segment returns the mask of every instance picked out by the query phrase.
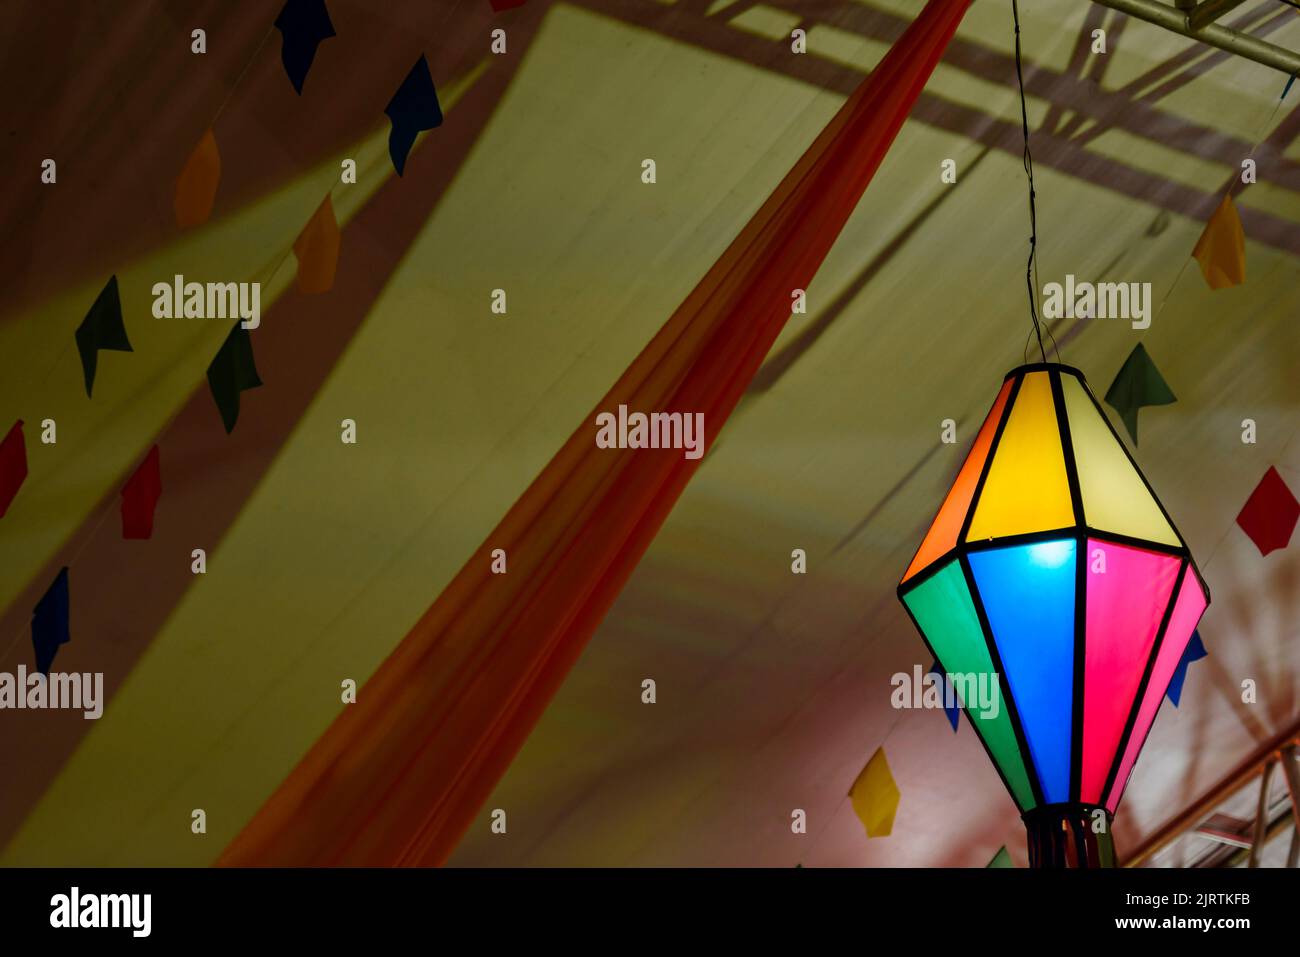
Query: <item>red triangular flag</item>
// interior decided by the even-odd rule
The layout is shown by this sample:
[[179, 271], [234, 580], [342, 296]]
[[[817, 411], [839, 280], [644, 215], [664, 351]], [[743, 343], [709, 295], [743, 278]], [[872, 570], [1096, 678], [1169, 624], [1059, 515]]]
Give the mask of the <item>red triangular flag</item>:
[[1258, 547], [1263, 555], [1287, 546], [1300, 516], [1300, 504], [1275, 468], [1270, 467], [1243, 507], [1236, 520], [1238, 524]]
[[23, 420], [17, 420], [0, 445], [0, 518], [6, 513], [9, 506], [28, 474], [24, 437], [22, 431]]
[[123, 488], [121, 506], [123, 539], [148, 539], [152, 537], [154, 511], [162, 490], [161, 486], [159, 448], [155, 443], [142, 463]]

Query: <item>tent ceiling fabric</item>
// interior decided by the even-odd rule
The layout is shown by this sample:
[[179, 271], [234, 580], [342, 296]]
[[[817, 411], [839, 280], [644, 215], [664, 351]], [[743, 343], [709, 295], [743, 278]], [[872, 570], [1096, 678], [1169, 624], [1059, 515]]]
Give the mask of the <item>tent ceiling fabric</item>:
[[[95, 568], [71, 570], [74, 634], [59, 663], [70, 670], [98, 661], [113, 692], [103, 720], [57, 728], [57, 747], [4, 736], [0, 757], [32, 766], [32, 781], [0, 797], [0, 864], [210, 864], [336, 714], [340, 679], [365, 680], [713, 261], [922, 4], [905, 0], [769, 1], [736, 11], [693, 0], [536, 0], [505, 15], [512, 57], [482, 60], [491, 11], [331, 0], [337, 38], [322, 46], [300, 102], [283, 77], [272, 43], [216, 123], [225, 179], [211, 226], [180, 236], [165, 224], [173, 177], [262, 33], [262, 14], [223, 14], [242, 54], [214, 54], [213, 76], [180, 81], [197, 118], [163, 123], [159, 144], [137, 154], [133, 197], [159, 216], [129, 225], [118, 254], [103, 236], [60, 247], [75, 211], [60, 205], [29, 227], [14, 302], [0, 308], [0, 407], [32, 424], [59, 402], [62, 480], [37, 460], [0, 536], [0, 670], [11, 670], [31, 651], [20, 636], [50, 564], [86, 542], [80, 562], [128, 563], [140, 555], [81, 527], [162, 432], [194, 456], [170, 462], [165, 437], [159, 529], [206, 508], [212, 540], [175, 539], [180, 556], [204, 543], [214, 557], [203, 581], [190, 581], [187, 556], [161, 577], [95, 583]], [[455, 865], [984, 865], [1003, 843], [1023, 865], [1023, 826], [968, 724], [954, 736], [942, 712], [892, 709], [890, 676], [931, 664], [893, 592], [1029, 329], [1023, 284], [1027, 223], [1008, 3], [978, 0], [810, 290], [808, 316], [795, 316], [616, 604], [451, 861]], [[1196, 556], [1215, 599], [1200, 627], [1210, 654], [1190, 670], [1180, 709], [1162, 708], [1119, 810], [1115, 843], [1121, 856], [1296, 713], [1300, 549], [1261, 556], [1232, 520], [1270, 464], [1299, 489], [1300, 126], [1279, 74], [1077, 0], [1041, 0], [1021, 8], [1038, 199], [1040, 281], [1150, 281], [1158, 314], [1145, 332], [1116, 319], [1054, 323], [1061, 354], [1100, 394], [1140, 340], [1179, 399], [1143, 413], [1137, 459]], [[339, 217], [344, 230], [336, 293], [305, 302], [277, 275], [280, 299], [253, 338], [264, 388], [247, 393], [228, 442], [201, 386], [212, 330], [148, 322], [147, 278], [177, 272], [266, 271], [318, 205], [340, 154], [384, 158], [383, 101], [422, 48], [444, 99], [445, 125], [418, 141], [400, 182], [377, 161]], [[1259, 140], [1259, 180], [1238, 197], [1248, 242], [1246, 284], [1211, 293], [1189, 255], [1224, 187]], [[118, 273], [135, 355], [103, 354], [90, 406], [75, 361], [55, 356], [111, 270]], [[882, 742], [902, 796], [891, 836], [867, 841], [846, 794]], [[1260, 1], [1227, 18], [1300, 50], [1300, 15]], [[122, 102], [139, 109], [184, 75], [163, 59], [126, 84]], [[115, 63], [143, 56], [182, 8], [173, 3], [134, 39], [107, 34]], [[102, 192], [86, 198], [83, 216], [107, 232], [124, 200]], [[383, 76], [346, 69], [340, 55], [366, 46], [386, 52]], [[329, 115], [319, 137], [294, 137], [280, 116]], [[338, 420], [356, 418], [360, 443], [340, 460]], [[788, 31], [807, 17], [809, 53], [789, 53]], [[193, 807], [209, 812], [205, 840], [188, 831]], [[1086, 56], [1094, 28], [1107, 30], [1108, 54]], [[488, 311], [494, 287], [509, 290], [507, 317]], [[508, 834], [490, 833], [490, 809], [508, 810]], [[807, 551], [808, 574], [791, 575], [791, 549]], [[658, 183], [639, 182], [644, 157], [657, 160]], [[957, 421], [958, 443], [939, 443], [942, 420]], [[794, 808], [808, 812], [808, 834], [790, 833]], [[1258, 422], [1258, 444], [1241, 443], [1244, 418]], [[942, 160], [956, 160], [957, 184], [940, 182]], [[643, 679], [656, 680], [657, 704], [641, 704]], [[1258, 682], [1258, 703], [1242, 704], [1244, 678]], [[42, 508], [23, 519], [18, 506], [30, 493]], [[1155, 862], [1187, 863], [1179, 844]]]

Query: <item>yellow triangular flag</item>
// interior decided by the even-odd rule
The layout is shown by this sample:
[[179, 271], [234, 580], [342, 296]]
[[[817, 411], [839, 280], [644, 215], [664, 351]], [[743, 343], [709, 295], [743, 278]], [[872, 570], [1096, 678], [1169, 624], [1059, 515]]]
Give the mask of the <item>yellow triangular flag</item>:
[[855, 781], [849, 793], [855, 811], [862, 822], [869, 838], [890, 835], [900, 795], [891, 773], [882, 747], [877, 749]]
[[1211, 289], [1227, 288], [1245, 281], [1245, 255], [1244, 232], [1236, 209], [1231, 197], [1227, 195], [1206, 224], [1192, 254], [1198, 261], [1205, 280]]
[[340, 233], [330, 197], [327, 193], [324, 200], [308, 222], [294, 243], [293, 250], [298, 262], [297, 283], [299, 290], [307, 295], [328, 292], [333, 287], [341, 240]]
[[209, 129], [203, 136], [188, 159], [176, 182], [174, 206], [177, 224], [182, 227], [198, 226], [207, 221], [211, 213], [220, 178], [221, 164], [216, 141], [213, 132]]

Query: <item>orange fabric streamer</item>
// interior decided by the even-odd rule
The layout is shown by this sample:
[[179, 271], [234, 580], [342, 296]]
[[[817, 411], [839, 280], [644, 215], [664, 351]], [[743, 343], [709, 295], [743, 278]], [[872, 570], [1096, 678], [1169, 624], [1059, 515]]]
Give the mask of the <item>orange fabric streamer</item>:
[[[431, 607], [221, 856], [220, 865], [438, 865], [446, 860], [507, 768], [654, 537], [699, 462], [677, 449], [598, 449], [594, 415], [626, 405], [631, 411], [703, 412], [707, 445], [711, 445], [791, 313], [791, 289], [807, 287], [880, 163], [956, 29], [970, 0], [930, 0], [925, 9], [845, 104], [713, 267], [505, 516]], [[498, 547], [508, 552], [508, 574], [491, 574], [491, 552]]]
[[174, 208], [177, 224], [184, 228], [200, 225], [207, 221], [211, 213], [220, 179], [221, 165], [220, 156], [213, 131], [209, 129], [202, 137], [189, 157], [177, 180], [174, 201]]
[[294, 242], [293, 251], [298, 262], [297, 283], [299, 290], [306, 295], [328, 292], [333, 287], [341, 240], [340, 232], [330, 196], [328, 194]]
[[1238, 285], [1245, 281], [1245, 251], [1244, 232], [1238, 213], [1230, 195], [1226, 195], [1208, 221], [1195, 247], [1192, 256], [1197, 259], [1206, 282], [1214, 290]]

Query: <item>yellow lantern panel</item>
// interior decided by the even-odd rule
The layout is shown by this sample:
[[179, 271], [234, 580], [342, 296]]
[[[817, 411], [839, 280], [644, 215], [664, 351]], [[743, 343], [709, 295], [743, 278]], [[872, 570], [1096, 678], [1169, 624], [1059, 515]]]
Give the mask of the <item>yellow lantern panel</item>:
[[1049, 374], [1046, 370], [1025, 373], [1001, 436], [984, 486], [980, 493], [966, 541], [976, 541], [1073, 526], [1075, 521]]
[[1077, 378], [1071, 375], [1061, 375], [1061, 381], [1086, 523], [1094, 529], [1116, 533], [1138, 539], [1176, 546], [1180, 544], [1178, 537], [1100, 411]]

